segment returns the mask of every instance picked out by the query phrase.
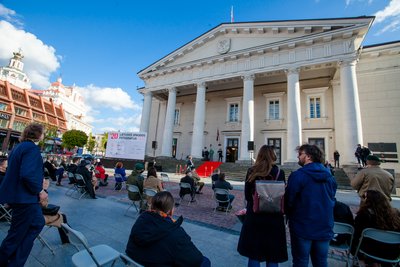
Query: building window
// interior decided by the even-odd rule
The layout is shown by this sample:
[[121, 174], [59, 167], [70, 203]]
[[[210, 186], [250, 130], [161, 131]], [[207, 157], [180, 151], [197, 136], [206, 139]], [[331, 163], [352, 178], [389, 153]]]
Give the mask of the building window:
[[227, 112], [226, 121], [229, 123], [238, 123], [240, 122], [240, 118], [241, 102], [242, 98], [240, 97], [231, 97], [233, 98], [228, 98], [224, 99], [227, 101]]
[[8, 126], [9, 120], [0, 119], [0, 127], [3, 128], [8, 128]]
[[175, 109], [174, 118], [174, 126], [178, 126], [180, 121], [180, 109]]
[[278, 93], [274, 93], [264, 94], [264, 97], [266, 97], [266, 115], [265, 120], [268, 124], [269, 122], [270, 121], [282, 121], [283, 116], [282, 111], [283, 100], [284, 92], [276, 92]]
[[307, 106], [307, 113], [306, 118], [311, 119], [318, 119], [322, 118], [327, 119], [325, 102], [326, 94], [328, 87], [324, 87], [320, 88], [307, 89], [301, 90], [306, 94]]
[[279, 100], [273, 100], [269, 101], [269, 106], [268, 111], [269, 111], [268, 115], [268, 119], [272, 120], [276, 120], [280, 119], [279, 106]]
[[7, 109], [7, 107], [8, 105], [4, 103], [0, 103], [0, 110], [2, 111], [6, 111]]
[[15, 114], [21, 116], [25, 116], [27, 115], [27, 111], [26, 110], [19, 107], [15, 107]]
[[239, 104], [237, 103], [233, 103], [235, 104], [230, 104], [229, 107], [229, 122], [238, 122], [239, 120]]
[[13, 130], [17, 131], [22, 132], [27, 125], [26, 123], [19, 121], [14, 121], [12, 128]]
[[319, 97], [310, 97], [309, 100], [309, 105], [310, 111], [309, 109], [310, 118], [321, 118], [321, 98]]

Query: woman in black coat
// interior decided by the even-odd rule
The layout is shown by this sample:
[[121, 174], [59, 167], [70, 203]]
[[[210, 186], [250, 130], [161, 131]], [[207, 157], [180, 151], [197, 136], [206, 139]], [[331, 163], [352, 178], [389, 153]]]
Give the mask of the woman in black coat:
[[248, 266], [260, 266], [260, 262], [266, 261], [266, 266], [273, 267], [278, 266], [278, 262], [284, 262], [288, 260], [287, 246], [286, 241], [286, 232], [283, 214], [253, 213], [253, 194], [255, 190], [255, 180], [279, 180], [284, 181], [285, 177], [284, 172], [277, 167], [274, 163], [277, 159], [273, 147], [265, 145], [260, 148], [255, 165], [249, 169], [246, 176], [245, 187], [245, 198], [247, 202], [247, 211], [245, 219], [243, 223], [238, 245], [238, 253], [249, 258]]

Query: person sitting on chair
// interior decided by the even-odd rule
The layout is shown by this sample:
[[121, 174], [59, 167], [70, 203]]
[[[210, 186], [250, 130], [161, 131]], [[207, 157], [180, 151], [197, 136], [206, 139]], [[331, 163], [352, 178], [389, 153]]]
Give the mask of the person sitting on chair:
[[47, 171], [48, 173], [44, 175], [49, 175], [52, 180], [54, 181], [58, 180], [56, 178], [56, 168], [53, 163], [54, 157], [49, 155], [48, 155], [45, 162], [44, 162], [43, 166]]
[[85, 180], [86, 188], [87, 191], [92, 198], [95, 199], [97, 198], [95, 194], [95, 190], [97, 181], [96, 179], [93, 179], [93, 175], [92, 174], [89, 170], [91, 166], [91, 162], [86, 160], [82, 160], [78, 167], [76, 171], [76, 174], [78, 174], [82, 175], [83, 179]]
[[[354, 256], [354, 254], [363, 230], [367, 228], [372, 228], [390, 231], [400, 232], [400, 213], [398, 209], [393, 208], [385, 195], [379, 191], [373, 190], [367, 190], [364, 194], [365, 200], [361, 203], [355, 219], [355, 229], [351, 251]], [[374, 240], [367, 240], [368, 242], [363, 243], [363, 251], [370, 252], [374, 251], [373, 255], [378, 255], [383, 258], [391, 258], [396, 259], [399, 255], [399, 249], [398, 245], [389, 245], [380, 243]], [[365, 262], [369, 264], [368, 266], [380, 266], [370, 258], [364, 258]]]
[[[150, 167], [148, 170], [147, 177], [144, 181], [143, 184], [143, 188], [150, 188], [155, 190], [158, 192], [162, 191], [164, 190], [161, 179], [160, 180], [157, 176], [157, 173], [155, 167]], [[147, 206], [149, 207], [150, 202], [151, 204], [151, 198], [153, 197], [147, 196], [146, 195], [146, 199], [148, 204]]]
[[[144, 171], [144, 166], [143, 164], [139, 162], [135, 164], [135, 167], [131, 174], [131, 175], [128, 176], [127, 181], [127, 185], [133, 185], [137, 186], [141, 195], [143, 194], [143, 189], [144, 177], [142, 174]], [[140, 203], [140, 207], [143, 208], [143, 206], [142, 199], [138, 193], [134, 192], [129, 192], [128, 190], [128, 196], [130, 200], [135, 201], [141, 201]]]
[[[70, 173], [75, 174], [78, 166], [78, 163], [80, 159], [79, 157], [75, 157], [72, 159], [72, 163], [69, 164], [66, 170]], [[76, 182], [71, 178], [69, 176], [69, 184], [72, 184]]]
[[[215, 182], [214, 188], [224, 189], [228, 190], [232, 190], [233, 188], [231, 184], [225, 180], [225, 173], [220, 173], [219, 178], [220, 179]], [[229, 195], [229, 207], [227, 204], [223, 203], [220, 204], [220, 207], [229, 209], [232, 207], [232, 203], [235, 197], [234, 195], [230, 194]], [[216, 199], [224, 200], [224, 196], [219, 197], [217, 193]]]
[[117, 177], [115, 177], [115, 183], [116, 181], [115, 188], [116, 190], [120, 190], [122, 187], [122, 183], [127, 180], [126, 176], [126, 172], [122, 162], [117, 162], [115, 168], [115, 174], [117, 174], [121, 175], [121, 178]]
[[99, 186], [107, 186], [108, 184], [107, 180], [108, 178], [108, 174], [105, 173], [105, 170], [101, 162], [98, 162], [96, 167], [95, 170], [95, 176], [98, 180], [99, 178]]
[[196, 170], [195, 167], [192, 167], [191, 170], [193, 180], [194, 178], [196, 189], [197, 187], [196, 194], [202, 194], [202, 192], [201, 191], [205, 184], [204, 182], [201, 182], [201, 179]]
[[198, 266], [202, 267], [211, 266], [211, 261], [201, 253], [192, 242], [190, 237], [181, 226], [183, 220], [182, 216], [175, 220], [173, 219], [174, 209], [174, 199], [169, 191], [158, 192], [152, 199], [151, 204], [151, 210], [141, 214], [132, 227], [126, 249], [126, 254], [132, 259], [145, 266]]
[[218, 179], [219, 181], [220, 169], [218, 168], [216, 169], [215, 169], [211, 177], [212, 185], [212, 189], [214, 189], [215, 185], [215, 183]]
[[180, 179], [181, 184], [182, 183], [186, 183], [190, 184], [191, 188], [180, 188], [179, 196], [182, 198], [184, 195], [189, 194], [191, 195], [191, 202], [195, 202], [195, 196], [196, 188], [194, 179], [193, 179], [191, 170], [186, 170], [185, 174], [187, 175]]

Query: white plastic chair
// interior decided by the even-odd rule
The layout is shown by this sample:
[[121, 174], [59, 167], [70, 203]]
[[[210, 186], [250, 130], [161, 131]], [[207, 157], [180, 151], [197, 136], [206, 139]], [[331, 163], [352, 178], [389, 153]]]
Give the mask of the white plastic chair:
[[[400, 243], [400, 232], [395, 232], [382, 230], [371, 228], [365, 228], [362, 233], [354, 256], [353, 265], [358, 261], [358, 257], [359, 253], [363, 254], [368, 257], [376, 260], [380, 262], [384, 262], [392, 264], [392, 266], [397, 266], [400, 261], [400, 251], [399, 247]], [[370, 251], [365, 251], [363, 247], [363, 242], [369, 242], [371, 239], [379, 242], [383, 244], [397, 245], [396, 250], [397, 248], [397, 258], [393, 259], [383, 258], [377, 255]]]
[[[143, 198], [141, 193], [140, 192], [139, 188], [135, 185], [127, 184], [127, 188], [128, 192], [135, 193], [139, 194], [140, 200], [137, 201], [143, 201]], [[130, 209], [133, 205], [138, 213], [138, 209], [134, 200], [130, 200], [132, 201], [132, 203], [128, 208], [125, 213], [125, 215], [126, 215], [129, 209]]]
[[144, 266], [138, 263], [129, 257], [128, 255], [121, 253], [120, 256], [121, 260], [125, 263], [126, 266], [143, 267], [144, 267]]
[[225, 209], [225, 213], [227, 214], [231, 207], [229, 197], [229, 190], [225, 189], [218, 188], [214, 188], [214, 198], [217, 204], [214, 209], [214, 213], [218, 207], [225, 207], [220, 205], [221, 204], [227, 204], [226, 208]]
[[159, 174], [161, 175], [161, 180], [165, 182], [169, 182], [170, 179], [169, 178], [168, 174], [164, 173]]
[[116, 260], [120, 258], [120, 253], [111, 247], [107, 245], [103, 244], [90, 247], [85, 236], [80, 232], [71, 228], [69, 225], [63, 223], [62, 227], [65, 231], [69, 237], [71, 243], [74, 243], [83, 245], [85, 249], [80, 251], [76, 253], [72, 256], [72, 261], [74, 265], [78, 267], [82, 266], [83, 267], [102, 266], [106, 265], [112, 261], [112, 267]]
[[333, 231], [335, 235], [346, 235], [346, 242], [342, 244], [338, 245], [330, 244], [330, 250], [328, 256], [335, 259], [339, 260], [343, 260], [343, 256], [334, 254], [334, 250], [338, 250], [344, 252], [346, 256], [345, 259], [346, 263], [346, 267], [350, 265], [350, 250], [352, 242], [353, 242], [354, 228], [352, 225], [344, 223], [336, 222], [334, 222], [334, 226]]

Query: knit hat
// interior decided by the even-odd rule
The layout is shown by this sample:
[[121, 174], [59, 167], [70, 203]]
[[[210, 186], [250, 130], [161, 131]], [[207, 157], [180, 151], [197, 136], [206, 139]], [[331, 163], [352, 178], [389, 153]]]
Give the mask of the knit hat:
[[375, 155], [368, 155], [366, 158], [367, 161], [374, 161], [381, 162], [380, 158]]
[[143, 170], [144, 169], [144, 165], [141, 163], [136, 163], [135, 165], [135, 169], [138, 170]]

